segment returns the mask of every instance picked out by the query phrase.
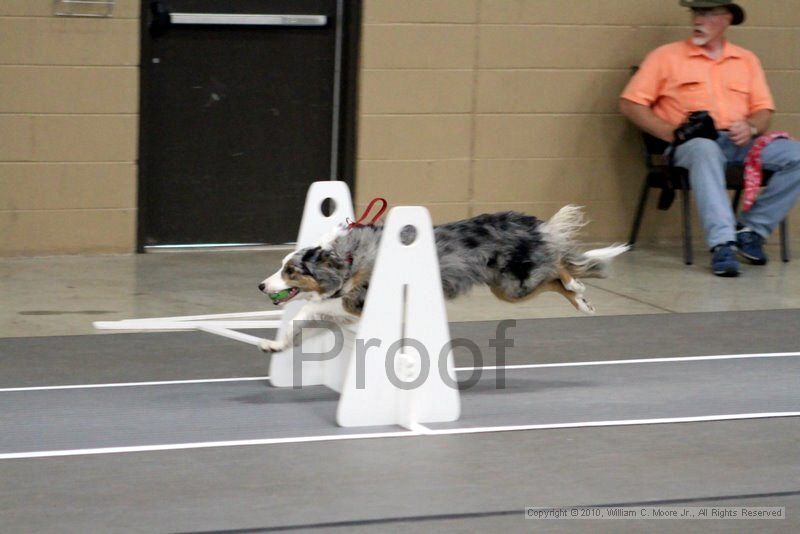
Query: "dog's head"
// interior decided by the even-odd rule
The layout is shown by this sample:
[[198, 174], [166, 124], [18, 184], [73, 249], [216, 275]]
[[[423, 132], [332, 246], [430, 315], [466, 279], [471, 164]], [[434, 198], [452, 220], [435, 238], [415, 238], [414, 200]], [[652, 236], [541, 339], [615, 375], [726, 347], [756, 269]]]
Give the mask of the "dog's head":
[[275, 305], [281, 305], [296, 298], [319, 301], [332, 296], [343, 287], [347, 277], [347, 263], [340, 258], [335, 253], [318, 246], [302, 249], [291, 253], [284, 258], [280, 270], [259, 284], [259, 289], [270, 297]]

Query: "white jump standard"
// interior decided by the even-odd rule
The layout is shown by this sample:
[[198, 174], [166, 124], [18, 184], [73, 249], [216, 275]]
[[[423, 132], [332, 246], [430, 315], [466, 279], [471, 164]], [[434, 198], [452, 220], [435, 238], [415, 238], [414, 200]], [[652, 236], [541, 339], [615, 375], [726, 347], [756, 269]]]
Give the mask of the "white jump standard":
[[[396, 424], [415, 431], [421, 423], [452, 422], [460, 417], [460, 396], [456, 380], [439, 268], [430, 216], [423, 207], [400, 207], [392, 209], [387, 218], [362, 316], [357, 325], [342, 327], [339, 341], [333, 331], [323, 331], [320, 335], [303, 337], [301, 344], [289, 350], [272, 354], [269, 380], [274, 387], [324, 385], [340, 393], [336, 419], [339, 426], [352, 427]], [[279, 328], [277, 340], [282, 338], [295, 318], [301, 319], [305, 314], [304, 301], [290, 301], [282, 311], [270, 311], [141, 319], [93, 323], [99, 329], [138, 331], [198, 330], [258, 346], [271, 341], [237, 331], [243, 329]], [[298, 248], [315, 245], [326, 232], [353, 215], [350, 193], [344, 182], [316, 182], [309, 188], [297, 243]], [[416, 238], [409, 245], [401, 242], [400, 233], [409, 226], [416, 231]], [[335, 203], [335, 211], [326, 217], [320, 207], [327, 198]]]

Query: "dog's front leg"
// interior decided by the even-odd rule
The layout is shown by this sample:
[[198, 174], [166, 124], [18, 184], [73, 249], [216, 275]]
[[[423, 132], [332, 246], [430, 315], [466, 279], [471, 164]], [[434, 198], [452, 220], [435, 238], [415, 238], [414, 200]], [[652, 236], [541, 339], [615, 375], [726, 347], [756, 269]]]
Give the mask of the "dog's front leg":
[[297, 314], [292, 320], [288, 322], [286, 329], [280, 337], [273, 340], [265, 339], [260, 343], [259, 348], [264, 352], [268, 353], [281, 352], [289, 349], [300, 341], [300, 329], [295, 329], [295, 322], [311, 320], [314, 312], [313, 308], [313, 304], [306, 304]]
[[259, 346], [260, 350], [264, 352], [269, 354], [286, 350], [290, 346], [283, 340], [273, 340], [265, 339], [260, 342]]
[[269, 340], [263, 340], [259, 346], [262, 351], [269, 353], [285, 351], [300, 343], [303, 329], [305, 321], [330, 321], [338, 323], [346, 323], [354, 321], [354, 317], [346, 312], [342, 305], [341, 299], [332, 299], [319, 302], [310, 303], [303, 307], [289, 323], [281, 339]]

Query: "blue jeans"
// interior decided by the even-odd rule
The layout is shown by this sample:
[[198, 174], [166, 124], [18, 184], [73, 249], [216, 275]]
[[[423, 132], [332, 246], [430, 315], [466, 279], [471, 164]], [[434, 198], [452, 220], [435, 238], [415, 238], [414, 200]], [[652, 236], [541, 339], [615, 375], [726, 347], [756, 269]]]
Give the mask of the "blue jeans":
[[[674, 164], [688, 169], [690, 183], [704, 229], [705, 238], [709, 248], [735, 240], [736, 219], [726, 190], [725, 165], [742, 165], [752, 142], [743, 147], [736, 146], [723, 131], [716, 141], [700, 138], [691, 140], [676, 148], [673, 160]], [[766, 239], [786, 216], [800, 196], [800, 142], [780, 138], [767, 145], [762, 152], [763, 168], [774, 172], [766, 188], [762, 191], [749, 211], [740, 213], [738, 221]]]

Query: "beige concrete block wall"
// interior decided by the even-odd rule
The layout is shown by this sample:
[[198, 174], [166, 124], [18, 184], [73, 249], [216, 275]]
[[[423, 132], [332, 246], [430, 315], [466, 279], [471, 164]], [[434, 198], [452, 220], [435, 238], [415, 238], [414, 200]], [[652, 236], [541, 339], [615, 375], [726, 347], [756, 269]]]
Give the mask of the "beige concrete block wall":
[[[644, 175], [636, 131], [617, 113], [618, 96], [629, 77], [629, 69], [658, 45], [687, 36], [688, 14], [675, 0], [426, 0], [365, 0], [361, 64], [357, 204], [361, 208], [374, 196], [384, 196], [393, 204], [419, 203], [430, 208], [436, 223], [495, 210], [520, 209], [545, 218], [567, 202], [585, 205], [591, 222], [584, 234], [586, 240], [626, 240]], [[774, 125], [800, 134], [800, 8], [798, 0], [742, 1], [750, 16], [747, 24], [730, 32], [732, 40], [755, 51], [761, 57], [780, 110]], [[678, 210], [656, 211], [654, 194], [646, 216], [640, 240], [674, 240], [680, 237]]]
[[54, 17], [52, 0], [1, 0], [0, 5], [0, 181], [0, 255], [54, 254], [90, 252], [132, 252], [135, 248], [136, 222], [136, 175], [138, 116], [139, 0], [117, 0], [113, 18]]
[[[437, 223], [492, 210], [521, 209], [545, 218], [566, 202], [584, 204], [592, 221], [584, 235], [587, 240], [623, 240], [627, 236], [643, 173], [635, 131], [617, 113], [617, 95], [628, 79], [629, 68], [655, 46], [686, 35], [687, 15], [674, 0], [364, 0], [357, 175], [357, 206], [362, 207], [374, 196], [386, 196], [392, 204], [423, 204], [430, 208]], [[133, 251], [135, 247], [139, 34], [139, 0], [118, 0], [113, 19], [54, 17], [52, 0], [0, 0], [0, 255]], [[797, 0], [742, 1], [749, 14], [748, 24], [731, 32], [732, 40], [755, 51], [762, 59], [780, 111], [774, 125], [800, 135], [800, 11]], [[674, 240], [679, 236], [678, 211], [658, 212], [651, 205], [646, 214], [642, 240]]]
[[374, 196], [386, 197], [390, 204], [422, 204], [429, 208], [435, 221], [452, 220], [468, 216], [472, 196], [471, 183], [474, 146], [475, 64], [478, 52], [477, 31], [478, 0], [411, 0], [400, 2], [366, 0], [364, 5], [361, 52], [359, 136], [356, 192], [357, 211]]

